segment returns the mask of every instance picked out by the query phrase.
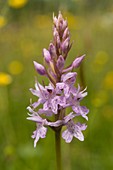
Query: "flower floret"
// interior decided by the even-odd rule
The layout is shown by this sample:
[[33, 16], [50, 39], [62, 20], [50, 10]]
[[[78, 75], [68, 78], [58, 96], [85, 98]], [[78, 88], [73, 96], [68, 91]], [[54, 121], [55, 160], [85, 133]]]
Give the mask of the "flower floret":
[[71, 120], [67, 123], [66, 127], [67, 125], [67, 129], [62, 133], [62, 138], [67, 142], [65, 143], [70, 143], [72, 141], [73, 137], [74, 137], [80, 140], [81, 141], [85, 140], [84, 139], [84, 137], [81, 131], [86, 129], [87, 126], [84, 124], [82, 124], [78, 123], [74, 124], [73, 120]]

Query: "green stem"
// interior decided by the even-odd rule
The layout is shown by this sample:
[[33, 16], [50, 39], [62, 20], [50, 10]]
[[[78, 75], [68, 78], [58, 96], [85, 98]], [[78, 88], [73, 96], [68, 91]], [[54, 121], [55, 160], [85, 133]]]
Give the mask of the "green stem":
[[57, 170], [61, 170], [62, 169], [61, 166], [61, 127], [59, 130], [55, 131], [55, 141], [56, 155], [56, 160], [57, 166]]

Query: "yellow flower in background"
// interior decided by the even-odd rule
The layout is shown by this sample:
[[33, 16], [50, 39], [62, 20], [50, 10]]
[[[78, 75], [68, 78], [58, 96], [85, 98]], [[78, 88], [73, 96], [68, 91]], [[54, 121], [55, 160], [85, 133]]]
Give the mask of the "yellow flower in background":
[[7, 23], [7, 21], [5, 17], [4, 16], [0, 16], [0, 28], [4, 27]]
[[104, 84], [105, 88], [112, 90], [113, 90], [113, 70], [109, 72], [108, 72], [106, 76], [105, 75]]
[[10, 84], [12, 82], [12, 78], [9, 74], [2, 72], [0, 72], [0, 84], [1, 86]]
[[19, 61], [15, 60], [11, 62], [8, 67], [10, 73], [14, 75], [16, 75], [20, 74], [23, 70], [23, 64]]
[[27, 4], [28, 0], [8, 0], [9, 7], [10, 6], [14, 8], [21, 8], [25, 6]]

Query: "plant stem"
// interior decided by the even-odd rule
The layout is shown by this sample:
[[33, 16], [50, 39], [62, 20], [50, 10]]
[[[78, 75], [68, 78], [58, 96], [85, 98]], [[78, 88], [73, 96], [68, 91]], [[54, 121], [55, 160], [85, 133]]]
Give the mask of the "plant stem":
[[56, 156], [57, 170], [61, 170], [62, 169], [61, 166], [61, 128], [56, 131], [55, 132], [55, 142]]

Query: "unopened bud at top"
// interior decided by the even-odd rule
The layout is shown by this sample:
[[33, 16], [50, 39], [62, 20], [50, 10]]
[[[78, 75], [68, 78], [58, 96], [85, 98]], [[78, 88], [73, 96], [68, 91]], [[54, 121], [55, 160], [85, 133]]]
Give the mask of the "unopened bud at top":
[[54, 28], [53, 31], [53, 36], [55, 37], [59, 36], [59, 34], [56, 28]]
[[53, 22], [55, 27], [57, 28], [58, 32], [60, 32], [61, 30], [61, 32], [65, 30], [67, 26], [67, 21], [65, 20], [64, 19], [60, 11], [59, 10], [58, 19], [55, 15], [55, 18], [53, 14]]
[[70, 41], [70, 37], [67, 37], [63, 43], [62, 43], [61, 47], [63, 52], [67, 52], [67, 50], [69, 46]]
[[58, 19], [59, 23], [60, 21], [64, 20], [62, 15], [60, 10], [58, 15]]
[[68, 26], [67, 20], [63, 20], [63, 24], [62, 29], [65, 30], [67, 28], [65, 27], [69, 27]]
[[68, 36], [69, 38], [70, 34], [69, 31], [68, 26], [64, 31], [62, 39], [65, 40]]
[[55, 17], [53, 12], [53, 14], [53, 22], [55, 25], [58, 21], [57, 17], [56, 16]]
[[59, 49], [60, 47], [60, 37], [58, 32], [56, 28], [54, 28], [53, 34], [54, 40], [55, 45], [56, 44]]

